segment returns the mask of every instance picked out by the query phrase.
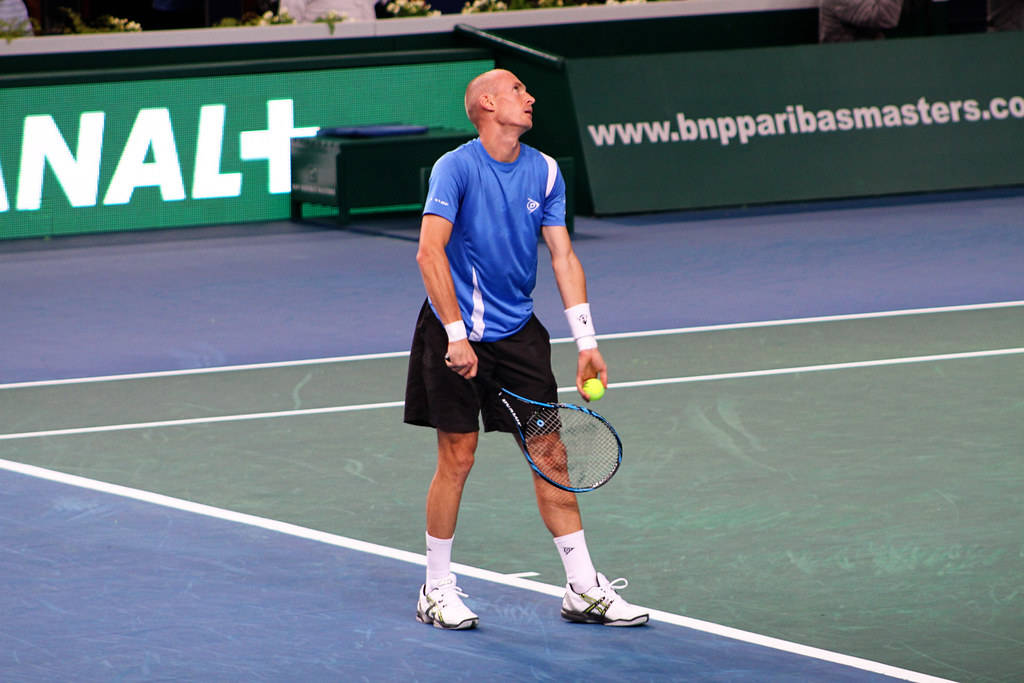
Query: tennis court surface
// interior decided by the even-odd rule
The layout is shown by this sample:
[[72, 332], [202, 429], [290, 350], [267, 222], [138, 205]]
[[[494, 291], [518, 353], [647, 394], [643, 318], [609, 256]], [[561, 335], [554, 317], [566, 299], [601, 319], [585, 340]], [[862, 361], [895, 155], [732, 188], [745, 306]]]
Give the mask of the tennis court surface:
[[[596, 408], [616, 425], [626, 448], [622, 469], [606, 487], [581, 497], [587, 536], [599, 570], [630, 579], [624, 596], [656, 611], [650, 627], [615, 630], [564, 623], [558, 616], [562, 566], [533, 506], [528, 469], [508, 436], [484, 436], [460, 516], [454, 560], [482, 627], [462, 634], [427, 628], [413, 619], [415, 594], [422, 575], [423, 499], [435, 458], [432, 432], [400, 425], [406, 355], [387, 335], [406, 337], [420, 301], [408, 232], [278, 231], [205, 237], [182, 239], [97, 240], [8, 249], [0, 255], [0, 271], [20, 283], [1, 297], [20, 326], [2, 364], [8, 381], [0, 386], [0, 569], [5, 589], [0, 596], [0, 676], [5, 680], [602, 680], [859, 681], [887, 679], [1017, 681], [1024, 662], [1021, 515], [1024, 504], [1024, 244], [1020, 196], [748, 214], [580, 221], [577, 245], [591, 280], [603, 352], [612, 369], [611, 388]], [[65, 320], [65, 336], [46, 339], [24, 332], [26, 321], [61, 309], [52, 292], [76, 280], [126, 293], [88, 306], [109, 332], [108, 344], [87, 347], [88, 321]], [[212, 344], [200, 313], [226, 291], [238, 308], [232, 334]], [[288, 338], [333, 310], [330, 329], [354, 328], [314, 354]], [[308, 296], [312, 282], [323, 289], [317, 305], [304, 300], [268, 319], [258, 303], [288, 288]], [[978, 219], [886, 231], [876, 218], [959, 213]], [[384, 323], [367, 333], [347, 312], [368, 302], [406, 322], [396, 333]], [[574, 346], [561, 340], [553, 347], [563, 400], [573, 400]], [[561, 330], [549, 276], [539, 284], [538, 309], [558, 338]], [[182, 308], [176, 333], [167, 333], [145, 312], [167, 300]], [[130, 287], [136, 256], [148, 260], [148, 272], [174, 288]], [[182, 362], [182, 340], [228, 363]], [[274, 277], [256, 254], [265, 247], [268, 259], [302, 266]], [[88, 303], [88, 287], [67, 297]]]

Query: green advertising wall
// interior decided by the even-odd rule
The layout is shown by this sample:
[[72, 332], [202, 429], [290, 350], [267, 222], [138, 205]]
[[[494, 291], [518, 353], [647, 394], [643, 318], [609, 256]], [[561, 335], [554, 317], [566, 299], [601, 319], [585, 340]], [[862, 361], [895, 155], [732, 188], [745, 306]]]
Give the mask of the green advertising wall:
[[566, 60], [564, 73], [525, 66], [538, 81], [539, 90], [577, 125], [573, 135], [559, 141], [553, 131], [540, 131], [538, 144], [569, 145], [563, 140], [571, 136], [575, 149], [555, 152], [582, 156], [585, 168], [580, 205], [600, 214], [652, 211], [1024, 184], [1024, 43], [1019, 32], [932, 37], [831, 45], [811, 45]]
[[0, 239], [6, 238], [195, 225], [285, 218], [289, 216], [290, 166], [289, 138], [314, 135], [318, 127], [393, 122], [452, 128], [468, 128], [461, 95], [470, 78], [494, 65], [488, 58], [457, 61], [214, 76], [12, 87], [0, 89], [4, 125], [0, 130]]
[[537, 98], [534, 129], [523, 139], [558, 158], [573, 157], [576, 173], [575, 200], [579, 213], [608, 214], [740, 205], [1024, 184], [1024, 41], [1019, 33], [930, 36], [832, 45], [811, 43], [812, 11], [772, 14], [629, 21], [502, 30], [502, 39], [528, 43], [524, 51], [460, 31], [428, 37], [383, 38], [283, 44], [278, 57], [256, 60], [253, 46], [143, 50], [141, 67], [125, 67], [117, 52], [84, 54], [71, 60], [82, 69], [55, 71], [69, 59], [3, 58], [0, 79], [0, 239], [287, 218], [289, 214], [288, 137], [312, 134], [318, 126], [395, 122], [466, 129], [461, 93], [470, 78], [495, 64], [514, 70]]

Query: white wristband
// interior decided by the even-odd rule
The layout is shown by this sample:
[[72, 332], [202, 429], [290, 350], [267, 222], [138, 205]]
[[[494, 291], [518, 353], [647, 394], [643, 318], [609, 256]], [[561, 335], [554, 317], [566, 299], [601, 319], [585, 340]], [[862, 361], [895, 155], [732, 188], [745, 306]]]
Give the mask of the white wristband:
[[596, 334], [590, 309], [589, 303], [581, 303], [566, 309], [565, 313], [573, 337], [580, 351], [597, 348]]
[[444, 326], [447, 333], [449, 343], [460, 341], [468, 337], [465, 325], [461, 319], [445, 325]]

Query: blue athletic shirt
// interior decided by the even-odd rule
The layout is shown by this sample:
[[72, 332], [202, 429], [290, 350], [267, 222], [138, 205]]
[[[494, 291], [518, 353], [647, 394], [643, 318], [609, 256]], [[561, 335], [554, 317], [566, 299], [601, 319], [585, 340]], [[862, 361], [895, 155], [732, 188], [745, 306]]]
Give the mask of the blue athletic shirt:
[[471, 341], [494, 341], [510, 336], [526, 324], [533, 312], [532, 292], [535, 286], [538, 262], [538, 244], [541, 226], [565, 225], [565, 183], [554, 159], [521, 142], [518, 158], [512, 164], [493, 160], [477, 138], [443, 155], [432, 168], [424, 214], [435, 214], [452, 222], [453, 228], [446, 252], [450, 264], [458, 302]]

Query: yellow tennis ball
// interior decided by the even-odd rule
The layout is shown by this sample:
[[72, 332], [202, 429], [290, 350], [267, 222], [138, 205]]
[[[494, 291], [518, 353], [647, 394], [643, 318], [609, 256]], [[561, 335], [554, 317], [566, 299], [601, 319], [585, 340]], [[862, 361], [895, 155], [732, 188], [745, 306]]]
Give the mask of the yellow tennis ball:
[[601, 399], [605, 393], [605, 388], [600, 379], [594, 378], [586, 380], [583, 384], [583, 388], [590, 399], [595, 401]]

